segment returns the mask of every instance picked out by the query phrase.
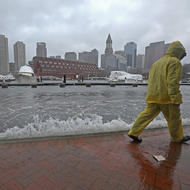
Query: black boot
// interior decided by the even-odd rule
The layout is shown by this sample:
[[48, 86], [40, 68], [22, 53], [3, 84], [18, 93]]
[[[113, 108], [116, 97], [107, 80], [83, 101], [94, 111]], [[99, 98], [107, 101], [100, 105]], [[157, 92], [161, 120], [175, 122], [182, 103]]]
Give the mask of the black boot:
[[190, 136], [186, 135], [186, 137], [185, 135], [181, 141], [180, 140], [181, 143], [186, 142], [190, 140]]
[[129, 137], [133, 139], [133, 141], [137, 143], [141, 143], [142, 142], [142, 138], [137, 137], [132, 135], [128, 135]]

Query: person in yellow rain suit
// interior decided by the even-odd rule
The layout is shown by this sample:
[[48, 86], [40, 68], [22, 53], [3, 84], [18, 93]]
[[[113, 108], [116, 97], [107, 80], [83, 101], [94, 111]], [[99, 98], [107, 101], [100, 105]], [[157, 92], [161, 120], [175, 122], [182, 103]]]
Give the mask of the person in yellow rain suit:
[[171, 139], [172, 142], [184, 142], [190, 140], [190, 136], [184, 136], [183, 132], [181, 116], [180, 111], [180, 105], [182, 102], [182, 97], [181, 93], [179, 89], [179, 85], [182, 67], [180, 60], [187, 55], [184, 46], [178, 41], [176, 41], [171, 43], [166, 54], [153, 64], [150, 70], [149, 75], [147, 92], [146, 96], [146, 100], [147, 106], [144, 111], [140, 113], [136, 120], [134, 124], [128, 133], [128, 136], [136, 142], [141, 142], [142, 140], [139, 136], [147, 125], [161, 112], [162, 112], [164, 116], [167, 121]]

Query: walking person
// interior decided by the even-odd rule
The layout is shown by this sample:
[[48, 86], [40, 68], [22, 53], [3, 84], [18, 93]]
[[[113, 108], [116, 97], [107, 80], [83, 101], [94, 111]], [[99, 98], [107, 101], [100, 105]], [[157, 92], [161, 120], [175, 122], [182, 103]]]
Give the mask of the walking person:
[[182, 96], [180, 90], [179, 91], [180, 83], [179, 85], [181, 74], [182, 66], [180, 62], [181, 59], [186, 56], [186, 52], [184, 46], [178, 41], [176, 41], [171, 43], [165, 55], [153, 64], [150, 70], [149, 75], [147, 92], [146, 96], [146, 100], [147, 106], [144, 111], [140, 113], [132, 127], [128, 133], [129, 137], [133, 139], [136, 142], [140, 143], [142, 140], [139, 136], [147, 125], [161, 112], [162, 112], [167, 122], [170, 134], [171, 140], [173, 142], [184, 142], [190, 140], [190, 136], [184, 136], [183, 132], [181, 115], [180, 110], [180, 105], [182, 102]]
[[63, 77], [63, 81], [66, 85], [66, 74], [65, 73]]

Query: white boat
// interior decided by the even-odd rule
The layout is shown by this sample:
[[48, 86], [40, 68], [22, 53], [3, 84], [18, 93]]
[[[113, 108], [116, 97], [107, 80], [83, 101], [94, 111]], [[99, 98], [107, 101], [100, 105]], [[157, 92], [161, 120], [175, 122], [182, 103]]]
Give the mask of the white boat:
[[109, 82], [119, 82], [132, 83], [143, 82], [143, 76], [139, 74], [131, 74], [124, 71], [111, 71], [111, 73], [108, 79]]
[[32, 68], [30, 66], [24, 65], [26, 66], [21, 66], [20, 70], [19, 71], [15, 76], [17, 82], [19, 83], [34, 84], [37, 82], [37, 81]]

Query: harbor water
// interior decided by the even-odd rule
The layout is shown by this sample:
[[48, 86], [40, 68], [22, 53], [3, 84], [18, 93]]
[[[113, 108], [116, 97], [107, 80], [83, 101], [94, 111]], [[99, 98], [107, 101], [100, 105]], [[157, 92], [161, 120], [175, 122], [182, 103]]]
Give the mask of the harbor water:
[[[38, 86], [37, 88], [25, 87], [11, 87], [4, 89], [0, 89], [0, 139], [23, 138], [31, 137], [54, 136], [60, 135], [59, 136], [79, 134], [95, 133], [113, 131], [129, 130], [137, 116], [146, 106], [145, 100], [146, 90], [147, 86], [140, 86], [136, 87], [128, 86], [117, 86], [113, 87], [100, 85], [91, 87], [79, 86], [67, 86], [64, 88], [60, 88], [57, 86]], [[181, 112], [183, 120], [183, 125], [190, 125], [190, 86], [181, 86], [181, 89], [183, 97], [183, 103], [181, 106]], [[147, 128], [156, 128], [167, 127], [167, 123], [161, 113]]]

